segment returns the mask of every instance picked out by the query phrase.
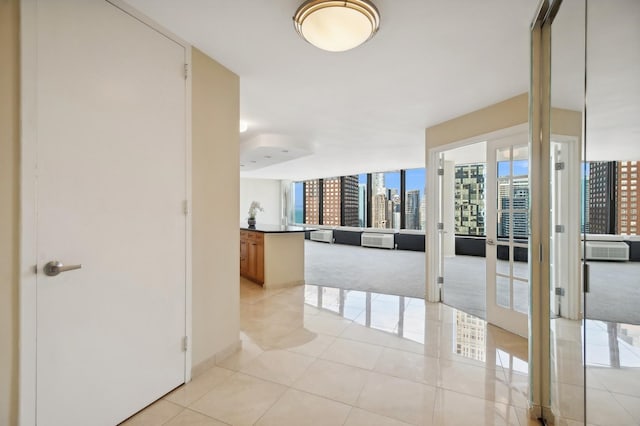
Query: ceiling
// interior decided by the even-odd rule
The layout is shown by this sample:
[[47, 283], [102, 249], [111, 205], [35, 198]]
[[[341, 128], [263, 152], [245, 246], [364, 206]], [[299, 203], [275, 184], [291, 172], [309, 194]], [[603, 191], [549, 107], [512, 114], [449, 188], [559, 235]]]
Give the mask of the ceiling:
[[[351, 51], [336, 53], [322, 51], [303, 41], [293, 29], [292, 16], [303, 0], [125, 0], [130, 4], [239, 75], [241, 84], [241, 119], [249, 123], [249, 130], [241, 135], [241, 176], [292, 180], [407, 168], [424, 167], [424, 130], [428, 127], [527, 91], [529, 87], [529, 26], [539, 0], [466, 0], [446, 1], [424, 0], [374, 0], [381, 16], [380, 30], [373, 39]], [[567, 54], [563, 72], [572, 73], [579, 61]], [[567, 40], [569, 50], [579, 19], [573, 19]], [[580, 108], [581, 96], [565, 101], [562, 106]]]

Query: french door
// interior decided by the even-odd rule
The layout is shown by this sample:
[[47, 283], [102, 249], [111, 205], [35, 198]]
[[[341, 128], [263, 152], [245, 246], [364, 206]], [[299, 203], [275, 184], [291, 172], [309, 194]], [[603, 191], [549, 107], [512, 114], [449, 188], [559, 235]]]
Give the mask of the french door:
[[529, 225], [529, 170], [528, 143], [526, 134], [487, 141], [486, 196], [486, 308], [487, 321], [523, 337], [528, 337], [529, 285], [528, 247]]

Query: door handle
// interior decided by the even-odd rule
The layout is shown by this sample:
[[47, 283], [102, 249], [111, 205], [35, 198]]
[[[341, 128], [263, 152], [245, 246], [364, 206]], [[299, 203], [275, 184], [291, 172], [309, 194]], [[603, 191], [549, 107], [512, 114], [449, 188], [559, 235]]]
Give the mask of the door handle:
[[66, 266], [61, 263], [63, 262], [57, 261], [50, 261], [43, 267], [44, 273], [48, 276], [56, 276], [63, 272], [79, 269], [83, 266], [81, 264], [75, 265], [70, 265]]
[[489, 239], [486, 240], [486, 244], [489, 245], [495, 245], [495, 244], [494, 240], [489, 238]]

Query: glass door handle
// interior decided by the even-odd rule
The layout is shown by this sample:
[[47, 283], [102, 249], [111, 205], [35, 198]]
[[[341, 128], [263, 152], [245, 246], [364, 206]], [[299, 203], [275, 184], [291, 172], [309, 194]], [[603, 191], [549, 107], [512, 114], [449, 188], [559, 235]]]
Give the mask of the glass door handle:
[[48, 276], [56, 276], [63, 272], [72, 270], [79, 269], [83, 266], [81, 264], [75, 265], [70, 265], [66, 266], [61, 263], [63, 262], [57, 261], [50, 261], [43, 267], [44, 273]]

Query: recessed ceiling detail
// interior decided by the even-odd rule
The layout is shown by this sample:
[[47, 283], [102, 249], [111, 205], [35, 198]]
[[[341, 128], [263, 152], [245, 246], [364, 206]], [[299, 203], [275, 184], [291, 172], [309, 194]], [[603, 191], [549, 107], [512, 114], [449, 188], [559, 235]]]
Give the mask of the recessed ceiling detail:
[[240, 171], [242, 172], [255, 170], [296, 159], [313, 154], [313, 151], [302, 143], [289, 136], [280, 134], [260, 134], [246, 141], [240, 143]]

